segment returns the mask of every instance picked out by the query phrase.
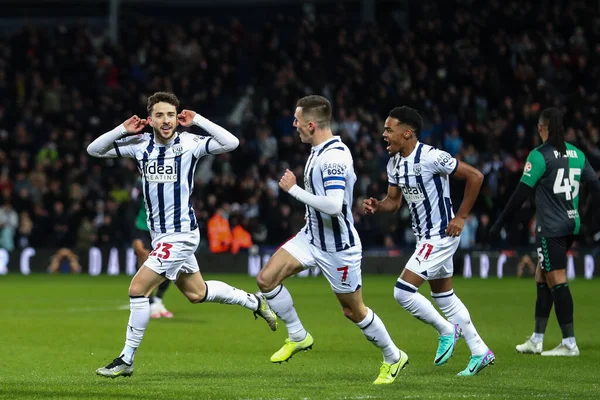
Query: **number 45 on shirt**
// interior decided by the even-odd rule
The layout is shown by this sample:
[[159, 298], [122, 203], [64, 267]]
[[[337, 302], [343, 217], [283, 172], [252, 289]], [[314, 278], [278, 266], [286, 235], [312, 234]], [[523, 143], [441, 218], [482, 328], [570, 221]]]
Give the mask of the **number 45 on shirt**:
[[171, 256], [170, 250], [173, 246], [172, 244], [164, 243], [158, 243], [156, 247], [149, 255], [149, 256], [153, 256], [157, 257], [161, 259], [167, 259]]
[[559, 168], [557, 171], [555, 181], [553, 187], [553, 192], [556, 194], [564, 193], [566, 200], [571, 200], [577, 197], [579, 190], [579, 182], [577, 178], [581, 173], [581, 169], [577, 168], [569, 168], [569, 176], [565, 178], [565, 168]]
[[[556, 178], [554, 181], [554, 186], [552, 189], [554, 192], [554, 194], [564, 193], [567, 200], [575, 199], [579, 193], [579, 181], [577, 180], [577, 176], [581, 175], [581, 169], [577, 168], [569, 168], [569, 177], [565, 178], [565, 168], [559, 168], [556, 172]], [[571, 194], [571, 190], [573, 191]]]

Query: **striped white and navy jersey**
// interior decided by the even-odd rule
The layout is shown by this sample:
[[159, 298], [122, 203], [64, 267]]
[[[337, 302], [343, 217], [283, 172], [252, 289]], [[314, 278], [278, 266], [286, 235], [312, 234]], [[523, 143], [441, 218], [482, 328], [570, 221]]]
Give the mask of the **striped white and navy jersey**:
[[353, 202], [353, 193], [356, 177], [353, 166], [352, 156], [347, 146], [337, 136], [313, 147], [304, 170], [304, 189], [310, 193], [319, 196], [325, 196], [337, 190], [344, 190], [344, 196], [341, 214], [333, 216], [321, 212], [306, 204], [306, 224], [303, 230], [308, 236], [311, 244], [326, 252], [339, 252], [354, 246], [362, 247], [359, 236], [355, 228], [351, 209]]
[[445, 238], [448, 224], [454, 216], [450, 195], [449, 176], [456, 171], [459, 162], [446, 152], [425, 144], [418, 142], [412, 153], [404, 159], [399, 153], [390, 159], [387, 166], [388, 185], [399, 187], [411, 213], [413, 231], [419, 240], [423, 238], [428, 239], [435, 237]]
[[187, 232], [197, 229], [197, 222], [190, 198], [194, 184], [194, 173], [199, 159], [208, 153], [211, 137], [201, 136], [185, 132], [177, 132], [175, 137], [170, 143], [163, 145], [156, 142], [152, 133], [146, 133], [125, 137], [114, 142], [114, 148], [117, 156], [135, 159], [141, 174], [143, 183], [143, 193], [147, 214], [148, 227], [153, 231], [159, 233]]

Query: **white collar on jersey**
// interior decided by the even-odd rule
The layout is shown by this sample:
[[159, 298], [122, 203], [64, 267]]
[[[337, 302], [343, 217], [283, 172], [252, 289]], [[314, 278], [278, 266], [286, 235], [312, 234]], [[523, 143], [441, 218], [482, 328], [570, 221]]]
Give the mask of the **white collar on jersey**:
[[171, 147], [174, 143], [176, 139], [176, 138], [180, 136], [180, 132], [176, 131], [175, 130], [175, 134], [172, 139], [168, 142], [164, 144], [157, 141], [156, 138], [156, 136], [153, 132], [154, 138], [154, 145], [160, 147]]
[[400, 159], [405, 159], [405, 160], [409, 159], [414, 158], [415, 155], [418, 148], [421, 144], [421, 142], [417, 141], [415, 147], [411, 153], [406, 157], [402, 157], [402, 156], [399, 151], [398, 154], [397, 154]]
[[333, 136], [333, 137], [323, 142], [316, 146], [313, 146], [312, 149], [313, 153], [314, 151], [318, 151], [320, 150], [327, 145], [332, 142], [341, 142], [340, 137], [338, 136]]

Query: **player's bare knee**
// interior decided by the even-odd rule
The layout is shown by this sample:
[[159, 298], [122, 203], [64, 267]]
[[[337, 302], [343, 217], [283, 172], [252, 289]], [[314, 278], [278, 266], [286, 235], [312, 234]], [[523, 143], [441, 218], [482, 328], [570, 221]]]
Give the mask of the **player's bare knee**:
[[453, 290], [452, 278], [443, 278], [439, 279], [431, 280], [429, 282], [431, 292], [436, 293], [444, 293], [449, 292]]
[[194, 304], [198, 304], [204, 302], [206, 299], [206, 290], [197, 290], [199, 291], [189, 292], [185, 292], [184, 294], [190, 303]]
[[354, 310], [349, 307], [342, 307], [342, 310], [345, 317], [350, 320], [356, 323], [356, 322], [360, 322], [360, 319], [358, 319]]
[[195, 304], [201, 303], [205, 299], [205, 295], [201, 295], [198, 293], [187, 293], [186, 296], [190, 303]]
[[281, 248], [270, 258], [265, 267], [261, 270], [257, 276], [257, 285], [262, 292], [266, 293], [271, 291], [278, 287], [286, 278], [302, 271], [304, 266], [297, 260], [285, 249]]
[[274, 257], [273, 257], [259, 273], [256, 279], [257, 285], [261, 292], [266, 293], [275, 289], [289, 274], [286, 273], [292, 266], [285, 262], [285, 260], [280, 260]]
[[146, 294], [146, 288], [145, 288], [140, 284], [134, 281], [132, 281], [129, 288], [128, 295], [133, 297], [134, 296], [145, 296]]
[[548, 286], [548, 287], [552, 288], [556, 286], [567, 282], [566, 271], [564, 270], [557, 270], [546, 273], [545, 280]]
[[257, 277], [257, 285], [261, 292], [266, 293], [271, 291], [275, 289], [281, 282], [272, 275], [259, 273]]
[[367, 312], [366, 307], [362, 306], [364, 307], [358, 307], [354, 309], [350, 307], [342, 307], [342, 310], [345, 317], [355, 323], [358, 323], [362, 321], [366, 318]]
[[273, 290], [277, 285], [275, 281], [271, 275], [263, 272], [266, 270], [262, 269], [258, 274], [256, 279], [257, 285], [261, 292], [265, 293]]

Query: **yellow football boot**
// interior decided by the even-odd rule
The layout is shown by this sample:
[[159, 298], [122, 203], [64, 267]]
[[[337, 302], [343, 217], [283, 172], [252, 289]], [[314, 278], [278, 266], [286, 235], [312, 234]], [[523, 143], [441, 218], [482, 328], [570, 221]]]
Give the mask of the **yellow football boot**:
[[307, 351], [312, 348], [314, 342], [313, 338], [308, 332], [306, 336], [302, 341], [298, 342], [294, 342], [287, 338], [284, 345], [275, 353], [271, 357], [271, 362], [276, 363], [280, 363], [284, 361], [288, 361], [293, 355], [303, 350]]
[[391, 364], [384, 362], [382, 364], [379, 375], [373, 384], [390, 384], [394, 382], [400, 370], [405, 368], [408, 363], [408, 358], [407, 354], [400, 350], [400, 358], [398, 362]]

